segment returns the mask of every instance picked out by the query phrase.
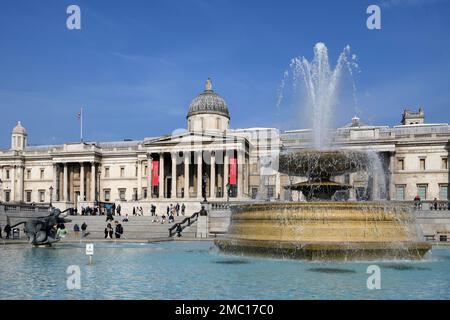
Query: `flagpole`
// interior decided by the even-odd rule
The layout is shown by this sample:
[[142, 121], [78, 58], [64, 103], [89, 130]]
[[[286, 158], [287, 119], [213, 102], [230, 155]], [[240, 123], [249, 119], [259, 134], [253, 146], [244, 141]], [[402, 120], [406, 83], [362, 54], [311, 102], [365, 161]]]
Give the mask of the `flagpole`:
[[80, 139], [82, 143], [83, 141], [83, 108], [81, 108], [80, 117]]

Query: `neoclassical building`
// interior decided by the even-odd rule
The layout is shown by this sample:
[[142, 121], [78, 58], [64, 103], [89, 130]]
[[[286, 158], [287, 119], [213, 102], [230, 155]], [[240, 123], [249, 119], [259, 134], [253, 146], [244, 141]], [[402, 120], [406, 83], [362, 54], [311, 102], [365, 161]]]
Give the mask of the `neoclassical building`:
[[[146, 210], [152, 203], [162, 210], [170, 203], [185, 203], [193, 210], [199, 207], [203, 191], [209, 201], [249, 201], [256, 198], [265, 199], [302, 200], [302, 196], [290, 193], [286, 186], [302, 180], [298, 177], [288, 177], [277, 172], [277, 155], [282, 150], [300, 150], [309, 147], [311, 139], [311, 131], [307, 129], [289, 131], [281, 133], [275, 128], [230, 129], [230, 113], [224, 99], [213, 90], [212, 81], [207, 79], [204, 91], [191, 101], [187, 115], [187, 129], [155, 138], [147, 138], [137, 141], [67, 143], [62, 145], [28, 146], [28, 131], [19, 121], [11, 134], [11, 145], [9, 149], [0, 151], [0, 202], [51, 203], [61, 208], [92, 205], [97, 202], [108, 202], [121, 203], [123, 208], [139, 205]], [[357, 173], [337, 178], [355, 186], [354, 197], [361, 200], [378, 199], [411, 200], [417, 193], [424, 199], [448, 199], [450, 126], [446, 124], [426, 124], [424, 112], [421, 108], [418, 112], [405, 111], [400, 125], [393, 127], [364, 125], [356, 116], [351, 123], [330, 133], [333, 146], [343, 149], [365, 149], [379, 156], [384, 175], [382, 180], [378, 174]]]

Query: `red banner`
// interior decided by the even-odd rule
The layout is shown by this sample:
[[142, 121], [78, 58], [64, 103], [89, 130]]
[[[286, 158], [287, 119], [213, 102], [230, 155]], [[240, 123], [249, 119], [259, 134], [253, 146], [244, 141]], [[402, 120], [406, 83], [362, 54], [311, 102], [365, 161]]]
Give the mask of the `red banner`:
[[158, 186], [159, 184], [159, 161], [157, 161], [153, 160], [152, 165], [153, 166], [152, 171], [152, 186]]
[[229, 180], [229, 184], [232, 185], [236, 185], [237, 183], [237, 159], [235, 158], [231, 158], [230, 161], [229, 175], [230, 174]]

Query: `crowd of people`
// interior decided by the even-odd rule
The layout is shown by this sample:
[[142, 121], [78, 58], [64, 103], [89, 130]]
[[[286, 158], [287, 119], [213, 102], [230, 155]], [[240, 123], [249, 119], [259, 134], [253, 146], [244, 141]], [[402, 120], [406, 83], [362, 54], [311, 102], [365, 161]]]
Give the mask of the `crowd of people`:
[[163, 224], [167, 221], [170, 225], [170, 223], [174, 223], [175, 219], [175, 215], [178, 216], [182, 215], [183, 216], [185, 215], [186, 207], [184, 203], [180, 205], [178, 202], [176, 205], [170, 204], [166, 209], [166, 214], [162, 214], [161, 219], [160, 221], [159, 217], [156, 212], [156, 206], [152, 205], [151, 208], [151, 214], [154, 218], [153, 217], [152, 223], [159, 223]]

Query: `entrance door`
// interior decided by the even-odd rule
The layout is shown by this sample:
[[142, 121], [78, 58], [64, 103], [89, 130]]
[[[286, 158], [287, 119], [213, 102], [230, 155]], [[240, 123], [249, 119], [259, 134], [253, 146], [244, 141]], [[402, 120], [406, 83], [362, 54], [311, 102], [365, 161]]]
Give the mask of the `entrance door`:
[[172, 178], [170, 177], [168, 177], [166, 181], [166, 186], [165, 184], [166, 192], [166, 198], [171, 198], [171, 194]]

